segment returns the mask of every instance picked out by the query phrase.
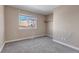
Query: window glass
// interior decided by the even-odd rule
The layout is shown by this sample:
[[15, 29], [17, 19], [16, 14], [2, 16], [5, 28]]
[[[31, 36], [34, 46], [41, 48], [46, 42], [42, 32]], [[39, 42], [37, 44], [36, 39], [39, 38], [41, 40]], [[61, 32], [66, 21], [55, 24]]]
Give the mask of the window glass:
[[32, 28], [33, 29], [37, 28], [37, 22], [36, 17], [23, 15], [19, 15], [19, 28], [22, 29], [28, 29]]

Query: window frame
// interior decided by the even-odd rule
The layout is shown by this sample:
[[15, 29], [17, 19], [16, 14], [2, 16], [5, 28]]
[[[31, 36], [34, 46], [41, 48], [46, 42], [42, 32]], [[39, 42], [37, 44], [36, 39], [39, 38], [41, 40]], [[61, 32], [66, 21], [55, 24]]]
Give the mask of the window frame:
[[20, 23], [20, 16], [22, 15], [32, 17], [34, 17], [35, 25], [35, 27], [31, 27], [25, 28], [20, 28], [20, 24], [19, 27], [19, 29], [37, 29], [37, 17], [32, 15], [22, 14], [24, 13], [19, 13], [18, 17], [19, 15], [19, 25]]

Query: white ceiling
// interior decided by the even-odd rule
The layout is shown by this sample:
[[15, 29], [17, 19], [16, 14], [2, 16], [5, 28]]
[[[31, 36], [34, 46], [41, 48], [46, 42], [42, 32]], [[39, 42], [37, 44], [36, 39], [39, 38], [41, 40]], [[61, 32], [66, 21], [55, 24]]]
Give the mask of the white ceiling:
[[59, 6], [57, 5], [10, 5], [13, 7], [20, 8], [18, 9], [26, 10], [37, 13], [44, 15], [47, 15], [53, 13], [53, 10], [57, 7]]

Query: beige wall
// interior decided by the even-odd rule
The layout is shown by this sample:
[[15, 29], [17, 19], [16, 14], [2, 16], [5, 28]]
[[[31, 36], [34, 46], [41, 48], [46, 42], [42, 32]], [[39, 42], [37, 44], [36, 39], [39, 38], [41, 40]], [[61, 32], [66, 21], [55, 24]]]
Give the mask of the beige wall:
[[[45, 35], [45, 25], [44, 20], [45, 22], [45, 16], [37, 14], [31, 12], [19, 10], [18, 12], [18, 9], [6, 6], [5, 9], [5, 15], [6, 13], [5, 17], [6, 21], [5, 20], [6, 24], [5, 23], [6, 29], [5, 27], [6, 31], [6, 41], [19, 39], [24, 38], [30, 37], [33, 36], [41, 35]], [[19, 22], [19, 20], [18, 16], [19, 12], [22, 13], [29, 15], [33, 15], [33, 16], [37, 17], [37, 29], [28, 29], [20, 30], [18, 26]]]
[[79, 6], [61, 6], [59, 7], [54, 10], [53, 19], [53, 37], [54, 39], [65, 43], [73, 46], [79, 47]]
[[0, 50], [2, 45], [3, 45], [4, 41], [4, 6], [1, 6], [0, 4]]
[[47, 16], [47, 25], [46, 23], [47, 27], [47, 35], [51, 37], [53, 37], [53, 14], [51, 14]]

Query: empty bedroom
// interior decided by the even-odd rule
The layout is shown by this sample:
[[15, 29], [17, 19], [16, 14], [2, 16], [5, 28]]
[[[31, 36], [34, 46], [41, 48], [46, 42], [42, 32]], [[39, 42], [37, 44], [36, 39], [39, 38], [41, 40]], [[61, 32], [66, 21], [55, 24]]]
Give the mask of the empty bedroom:
[[78, 53], [79, 51], [79, 30], [78, 32], [79, 28], [79, 5], [0, 5], [0, 52], [3, 53]]

